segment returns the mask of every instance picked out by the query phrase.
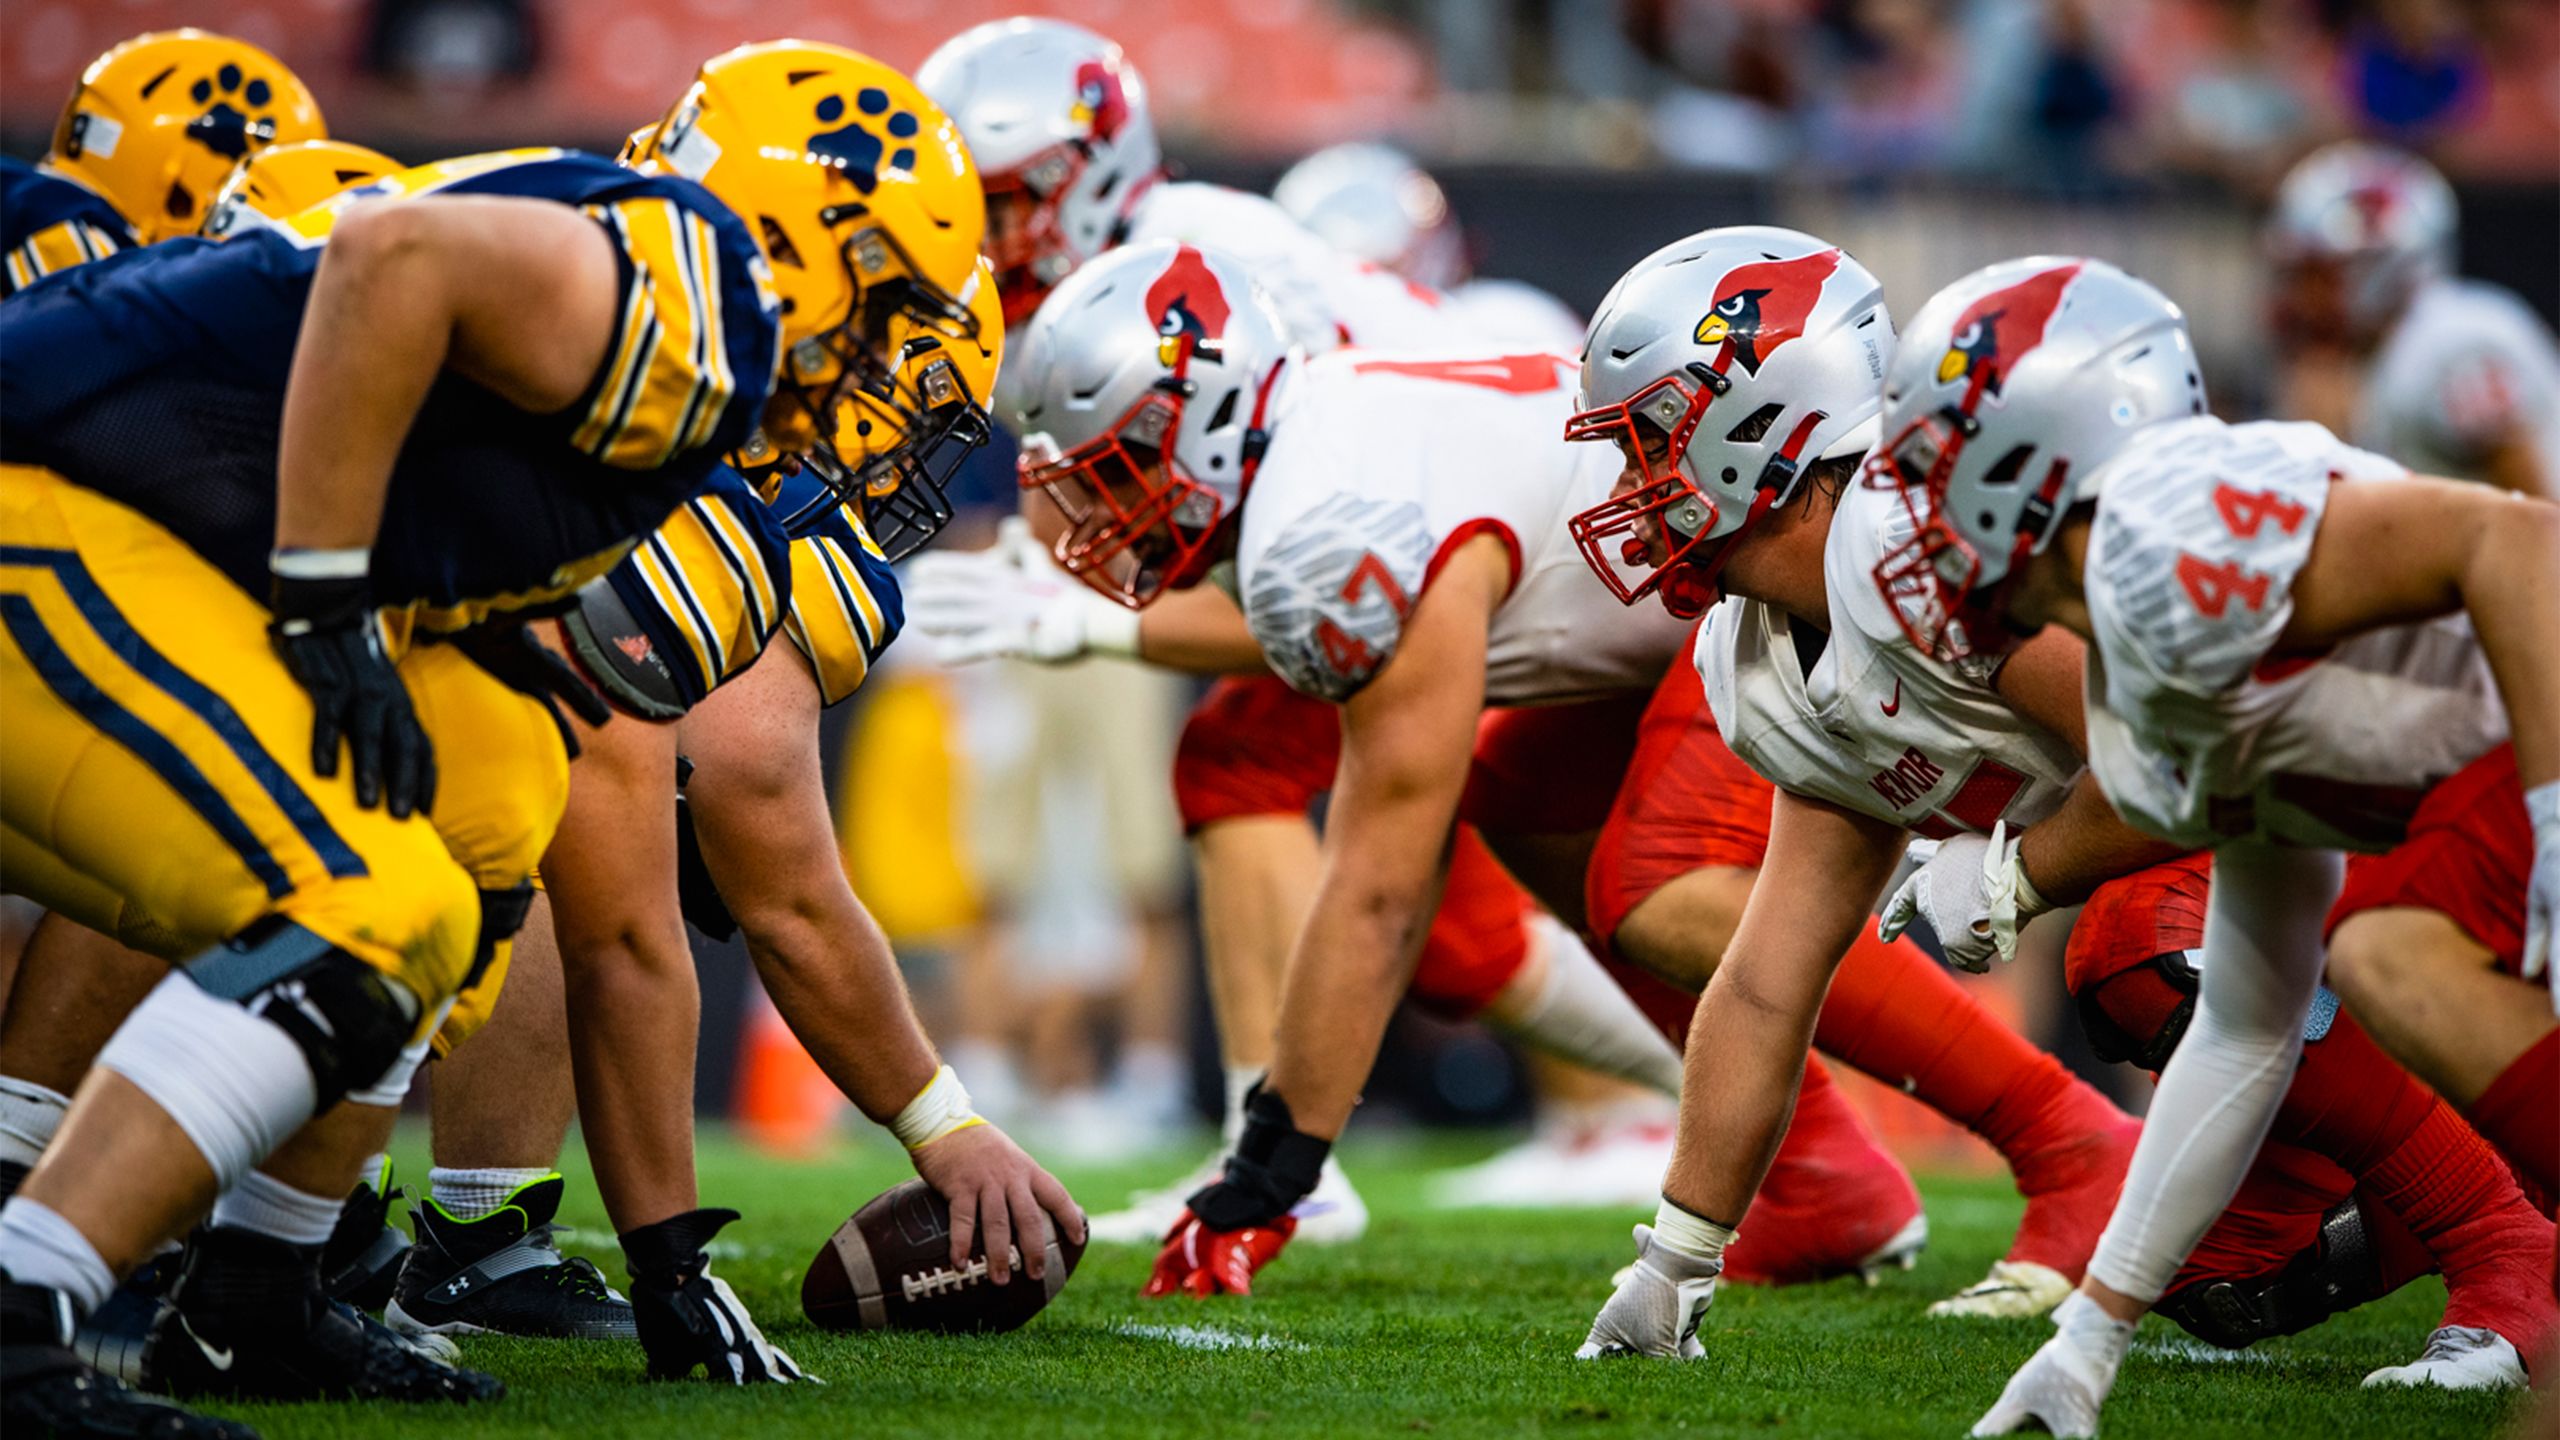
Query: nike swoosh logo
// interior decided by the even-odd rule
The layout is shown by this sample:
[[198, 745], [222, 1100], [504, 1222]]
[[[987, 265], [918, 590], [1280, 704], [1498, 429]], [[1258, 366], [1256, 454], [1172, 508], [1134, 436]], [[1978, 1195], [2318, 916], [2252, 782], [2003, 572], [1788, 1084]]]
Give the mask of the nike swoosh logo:
[[229, 1372], [234, 1362], [234, 1351], [228, 1347], [218, 1349], [203, 1339], [180, 1314], [179, 1321], [182, 1329], [216, 1371]]
[[1890, 703], [1881, 702], [1879, 707], [1883, 715], [1890, 718], [1898, 715], [1901, 702], [1901, 682], [1897, 678], [1893, 697]]

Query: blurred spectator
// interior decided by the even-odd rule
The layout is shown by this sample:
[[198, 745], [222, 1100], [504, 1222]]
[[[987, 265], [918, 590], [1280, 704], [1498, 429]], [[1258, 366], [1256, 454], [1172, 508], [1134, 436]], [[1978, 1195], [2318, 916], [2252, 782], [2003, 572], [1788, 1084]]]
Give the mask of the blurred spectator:
[[1935, 171], [1948, 163], [1968, 81], [1962, 48], [1948, 24], [1947, 0], [1831, 0], [1822, 23], [1827, 60], [1807, 114], [1808, 157], [1819, 170], [1855, 178], [1875, 178], [1907, 171]]
[[420, 90], [470, 94], [531, 75], [536, 65], [535, 27], [524, 0], [380, 0], [372, 7], [364, 41], [364, 65], [372, 73]]
[[2152, 95], [2152, 148], [2171, 172], [2223, 181], [2249, 197], [2268, 193], [2289, 163], [2331, 127], [2311, 79], [2329, 68], [2324, 43], [2303, 8], [2292, 0], [2165, 0], [2155, 8], [2151, 44], [2131, 50], [2126, 60], [2147, 75]]
[[2461, 7], [2452, 0], [2371, 0], [2347, 34], [2340, 70], [2348, 104], [2358, 127], [2412, 148], [2426, 149], [2481, 111], [2486, 98], [2487, 72], [2478, 44]]

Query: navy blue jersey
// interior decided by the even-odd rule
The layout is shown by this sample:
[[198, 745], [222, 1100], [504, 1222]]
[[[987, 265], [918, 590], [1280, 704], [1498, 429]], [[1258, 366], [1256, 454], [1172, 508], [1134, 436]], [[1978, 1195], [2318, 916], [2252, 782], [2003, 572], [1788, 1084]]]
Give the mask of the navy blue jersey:
[[140, 244], [127, 220], [104, 198], [78, 181], [11, 158], [0, 157], [0, 251], [5, 251], [5, 263], [0, 263], [0, 296], [10, 295], [47, 275], [93, 261]]
[[0, 306], [0, 460], [43, 466], [133, 507], [170, 529], [252, 593], [263, 597], [275, 517], [275, 469], [286, 382], [314, 274], [334, 218], [357, 199], [443, 193], [542, 198], [577, 206], [613, 235], [622, 271], [618, 329], [586, 394], [558, 414], [532, 415], [456, 374], [433, 386], [396, 464], [372, 569], [378, 604], [415, 607], [427, 629], [453, 630], [490, 610], [551, 605], [608, 565], [697, 491], [754, 425], [775, 375], [779, 316], [756, 240], [733, 214], [692, 181], [640, 174], [574, 151], [521, 151], [442, 162], [378, 180], [268, 229], [217, 244], [182, 238], [87, 265]]

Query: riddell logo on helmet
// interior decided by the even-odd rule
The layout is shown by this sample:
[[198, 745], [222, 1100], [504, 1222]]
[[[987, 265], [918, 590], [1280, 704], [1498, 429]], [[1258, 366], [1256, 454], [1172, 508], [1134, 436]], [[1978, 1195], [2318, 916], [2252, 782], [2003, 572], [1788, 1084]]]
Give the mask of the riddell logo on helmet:
[[1102, 60], [1088, 60], [1079, 65], [1075, 77], [1076, 99], [1071, 111], [1072, 122], [1084, 128], [1089, 139], [1108, 141], [1115, 139], [1127, 121], [1130, 113], [1121, 76], [1117, 66]]
[[1779, 347], [1800, 335], [1827, 281], [1837, 270], [1843, 253], [1835, 248], [1791, 259], [1759, 262], [1737, 267], [1725, 276], [1709, 313], [1700, 319], [1693, 336], [1699, 345], [1722, 344], [1725, 348], [1711, 367], [1720, 373], [1736, 361], [1754, 377]]
[[1957, 319], [1950, 344], [1940, 361], [1936, 376], [1941, 385], [1964, 381], [1980, 394], [1997, 399], [2012, 368], [2041, 342], [2068, 286], [2082, 269], [2075, 263], [2049, 269], [1979, 298]]
[[1196, 247], [1181, 245], [1167, 268], [1150, 286], [1145, 297], [1145, 306], [1159, 333], [1158, 360], [1168, 367], [1176, 366], [1187, 352], [1214, 363], [1221, 360], [1220, 342], [1232, 311], [1220, 283]]

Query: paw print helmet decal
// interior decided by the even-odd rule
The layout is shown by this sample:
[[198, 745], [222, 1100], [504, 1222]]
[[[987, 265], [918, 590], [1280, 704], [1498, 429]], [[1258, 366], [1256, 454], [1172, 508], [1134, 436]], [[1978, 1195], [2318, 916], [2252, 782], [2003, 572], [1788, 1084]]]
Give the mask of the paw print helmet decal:
[[855, 391], [893, 396], [902, 326], [922, 326], [957, 339], [974, 338], [980, 322], [963, 295], [973, 283], [986, 218], [977, 172], [955, 126], [912, 83], [883, 63], [842, 47], [808, 41], [776, 41], [742, 47], [705, 62], [692, 85], [653, 129], [634, 136], [625, 163], [698, 181], [741, 217], [763, 245], [781, 310], [782, 364], [778, 393], [800, 403], [769, 410], [758, 453], [819, 454], [832, 473], [851, 474], [828, 451], [839, 406]]
[[208, 239], [226, 238], [316, 206], [351, 188], [399, 171], [403, 167], [390, 157], [363, 146], [333, 139], [275, 145], [253, 152], [237, 164], [209, 207], [197, 233]]
[[272, 55], [244, 41], [194, 28], [144, 34], [117, 45], [90, 64], [57, 122], [47, 165], [98, 192], [124, 215], [145, 243], [195, 232], [238, 161], [271, 145], [327, 138], [327, 128], [315, 99], [300, 79]]

